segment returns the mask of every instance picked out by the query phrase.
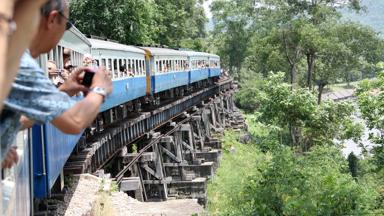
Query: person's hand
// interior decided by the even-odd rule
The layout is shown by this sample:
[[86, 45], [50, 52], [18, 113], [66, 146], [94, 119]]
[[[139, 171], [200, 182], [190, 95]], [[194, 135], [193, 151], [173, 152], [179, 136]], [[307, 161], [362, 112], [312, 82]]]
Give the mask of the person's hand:
[[81, 84], [83, 77], [83, 73], [86, 68], [82, 67], [83, 68], [78, 68], [73, 71], [70, 75], [68, 79], [59, 87], [60, 91], [66, 92], [69, 96], [73, 96], [79, 93], [79, 92], [83, 92], [85, 93], [89, 91], [89, 89], [83, 85]]
[[18, 162], [19, 158], [18, 154], [17, 153], [17, 147], [11, 147], [7, 153], [1, 165], [2, 165], [2, 169], [7, 169], [11, 168]]
[[108, 72], [106, 71], [104, 67], [100, 67], [93, 77], [93, 81], [91, 87], [91, 88], [96, 87], [100, 87], [104, 89], [108, 94], [112, 93], [112, 81], [110, 77]]

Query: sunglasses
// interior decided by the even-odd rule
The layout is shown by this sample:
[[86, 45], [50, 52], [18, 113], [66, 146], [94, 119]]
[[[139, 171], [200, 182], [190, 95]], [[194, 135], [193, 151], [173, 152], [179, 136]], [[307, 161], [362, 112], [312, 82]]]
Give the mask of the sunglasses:
[[65, 30], [68, 30], [72, 28], [73, 26], [74, 28], [74, 24], [70, 21], [68, 17], [67, 17], [61, 12], [58, 13], [66, 20], [66, 26]]

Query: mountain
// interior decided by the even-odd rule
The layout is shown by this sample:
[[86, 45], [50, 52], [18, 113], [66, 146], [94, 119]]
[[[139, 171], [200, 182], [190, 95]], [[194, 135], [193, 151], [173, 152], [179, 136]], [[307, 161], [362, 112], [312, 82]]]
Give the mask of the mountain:
[[343, 15], [344, 19], [356, 22], [360, 22], [361, 24], [370, 26], [375, 30], [380, 33], [384, 36], [384, 1], [382, 0], [362, 0], [362, 3], [365, 8], [366, 11], [363, 11], [359, 13], [358, 14], [348, 9], [342, 9], [341, 11]]

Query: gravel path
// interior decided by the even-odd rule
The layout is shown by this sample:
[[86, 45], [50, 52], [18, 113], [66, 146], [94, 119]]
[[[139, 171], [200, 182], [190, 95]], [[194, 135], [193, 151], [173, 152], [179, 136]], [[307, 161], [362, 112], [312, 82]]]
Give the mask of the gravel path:
[[163, 202], [140, 202], [130, 197], [124, 193], [121, 192], [117, 193], [112, 193], [112, 201], [115, 212], [119, 212], [117, 216], [190, 216], [194, 214], [200, 214], [204, 212], [203, 207], [198, 204], [196, 200], [174, 200]]
[[101, 184], [101, 180], [94, 176], [87, 174], [83, 174], [78, 177], [74, 177], [74, 183], [69, 190], [65, 196], [63, 203], [59, 204], [56, 215], [61, 216], [89, 216], [93, 205], [97, 198], [97, 194], [99, 190]]

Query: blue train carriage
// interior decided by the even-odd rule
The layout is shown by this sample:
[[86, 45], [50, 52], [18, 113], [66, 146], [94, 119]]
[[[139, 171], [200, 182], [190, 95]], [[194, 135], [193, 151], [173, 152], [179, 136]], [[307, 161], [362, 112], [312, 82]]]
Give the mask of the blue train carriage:
[[[145, 52], [141, 49], [134, 47], [120, 44], [110, 41], [95, 39], [89, 39], [92, 45], [92, 54], [98, 65], [106, 66], [104, 67], [112, 73], [113, 87], [113, 93], [106, 100], [101, 109], [102, 112], [109, 110], [118, 106], [138, 99], [146, 96], [146, 90], [147, 86], [146, 75]], [[141, 103], [137, 101], [136, 105]]]
[[212, 54], [208, 54], [209, 56], [209, 78], [214, 79], [212, 78], [216, 79], [221, 76], [221, 72], [220, 57], [217, 55]]
[[198, 83], [204, 80], [208, 80], [209, 76], [209, 54], [201, 52], [189, 51], [184, 51], [184, 53], [186, 53], [188, 57], [188, 63], [190, 67], [189, 82], [190, 85], [197, 83]]
[[[61, 132], [49, 123], [44, 125], [37, 125], [32, 129], [33, 151], [34, 197], [41, 199], [48, 198], [51, 194], [51, 190], [59, 176], [63, 177], [63, 168], [66, 162], [82, 135], [68, 135]], [[87, 38], [78, 30], [75, 28], [70, 29], [72, 30], [66, 32], [56, 48], [52, 50], [47, 54], [40, 56], [39, 61], [42, 68], [47, 68], [46, 67], [48, 61], [54, 61], [61, 72], [64, 67], [64, 61], [69, 61], [74, 67], [83, 65], [83, 55], [91, 53], [91, 44]], [[70, 49], [70, 59], [66, 56], [64, 57], [64, 49]]]
[[188, 57], [184, 52], [171, 49], [150, 47], [141, 47], [146, 52], [147, 66], [148, 64], [147, 73], [147, 78], [150, 78], [151, 88], [147, 88], [147, 92], [153, 95], [157, 95], [160, 93], [182, 87], [188, 86], [189, 80], [189, 74]]

